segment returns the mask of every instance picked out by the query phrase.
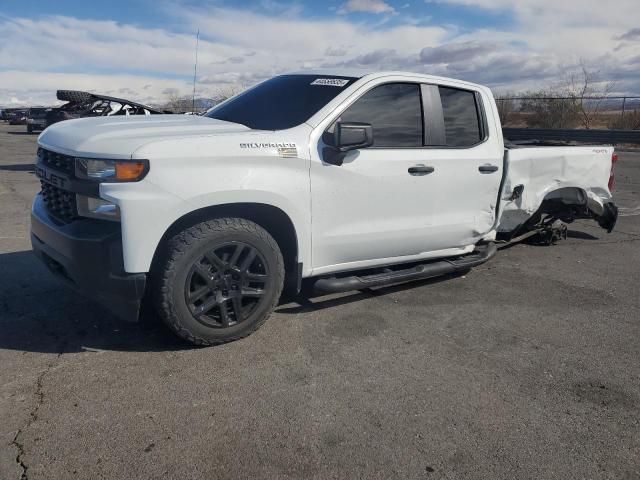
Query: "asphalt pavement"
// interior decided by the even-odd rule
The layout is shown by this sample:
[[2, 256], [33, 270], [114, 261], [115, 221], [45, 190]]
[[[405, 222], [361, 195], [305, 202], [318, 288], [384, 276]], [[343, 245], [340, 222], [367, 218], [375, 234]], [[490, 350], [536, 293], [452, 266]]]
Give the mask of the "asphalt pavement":
[[153, 322], [127, 325], [59, 284], [32, 255], [28, 238], [30, 203], [39, 186], [32, 170], [37, 136], [24, 133], [25, 126], [0, 127], [0, 479], [310, 478], [323, 479], [640, 479], [640, 153], [620, 153], [616, 198], [622, 213], [615, 231], [609, 235], [592, 222], [580, 221], [570, 225], [569, 238], [552, 247], [517, 245], [501, 251], [492, 261], [465, 275], [369, 291], [284, 302], [260, 330], [244, 340], [213, 348], [191, 348]]

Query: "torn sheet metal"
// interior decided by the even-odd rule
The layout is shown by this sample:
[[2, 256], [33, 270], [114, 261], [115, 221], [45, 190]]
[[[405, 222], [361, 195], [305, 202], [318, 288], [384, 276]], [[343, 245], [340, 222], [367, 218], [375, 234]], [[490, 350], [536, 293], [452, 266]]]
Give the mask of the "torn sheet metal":
[[552, 196], [552, 192], [565, 187], [575, 187], [583, 190], [587, 196], [587, 205], [595, 214], [603, 213], [605, 203], [610, 202], [612, 197], [608, 187], [613, 147], [525, 147], [506, 150], [506, 175], [501, 195], [498, 226], [498, 232], [510, 232], [528, 219], [537, 211], [545, 197]]

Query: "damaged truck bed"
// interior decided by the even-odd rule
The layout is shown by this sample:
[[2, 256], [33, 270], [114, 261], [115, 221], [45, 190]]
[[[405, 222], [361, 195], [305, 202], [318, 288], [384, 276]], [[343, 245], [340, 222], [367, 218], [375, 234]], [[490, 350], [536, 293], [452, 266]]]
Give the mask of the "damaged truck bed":
[[610, 232], [614, 228], [617, 217], [617, 208], [613, 202], [611, 192], [614, 187], [614, 179], [613, 170], [617, 157], [612, 146], [580, 146], [564, 147], [519, 145], [515, 147], [511, 146], [505, 150], [505, 170], [499, 210], [498, 237], [512, 239], [524, 234], [549, 225], [558, 220], [569, 224], [577, 219], [595, 219], [602, 228]]

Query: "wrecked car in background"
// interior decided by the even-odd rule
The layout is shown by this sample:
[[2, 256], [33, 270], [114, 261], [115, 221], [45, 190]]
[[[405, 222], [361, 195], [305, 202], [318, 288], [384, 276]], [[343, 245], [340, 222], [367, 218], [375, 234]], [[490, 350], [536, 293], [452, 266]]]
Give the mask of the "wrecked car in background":
[[15, 109], [7, 112], [6, 117], [8, 121], [9, 125], [25, 125], [27, 117], [27, 109]]
[[28, 110], [26, 117], [26, 124], [28, 133], [32, 133], [36, 131], [43, 131], [46, 127], [46, 119], [47, 113], [50, 109], [46, 107], [33, 107]]
[[68, 102], [60, 107], [53, 108], [47, 113], [46, 120], [46, 126], [65, 120], [88, 117], [113, 116], [146, 115], [171, 113], [172, 112], [163, 111], [125, 99], [96, 94], [82, 91], [68, 90], [57, 90], [57, 99]]

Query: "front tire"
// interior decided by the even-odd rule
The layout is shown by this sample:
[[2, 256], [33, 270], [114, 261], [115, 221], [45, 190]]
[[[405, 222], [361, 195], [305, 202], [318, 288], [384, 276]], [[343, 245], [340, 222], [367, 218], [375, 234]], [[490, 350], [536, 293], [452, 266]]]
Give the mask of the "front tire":
[[156, 306], [164, 322], [181, 338], [198, 345], [213, 345], [240, 339], [252, 333], [264, 323], [277, 304], [284, 284], [284, 261], [278, 245], [268, 232], [253, 222], [238, 218], [220, 218], [197, 224], [175, 235], [169, 242], [158, 272], [158, 292]]

